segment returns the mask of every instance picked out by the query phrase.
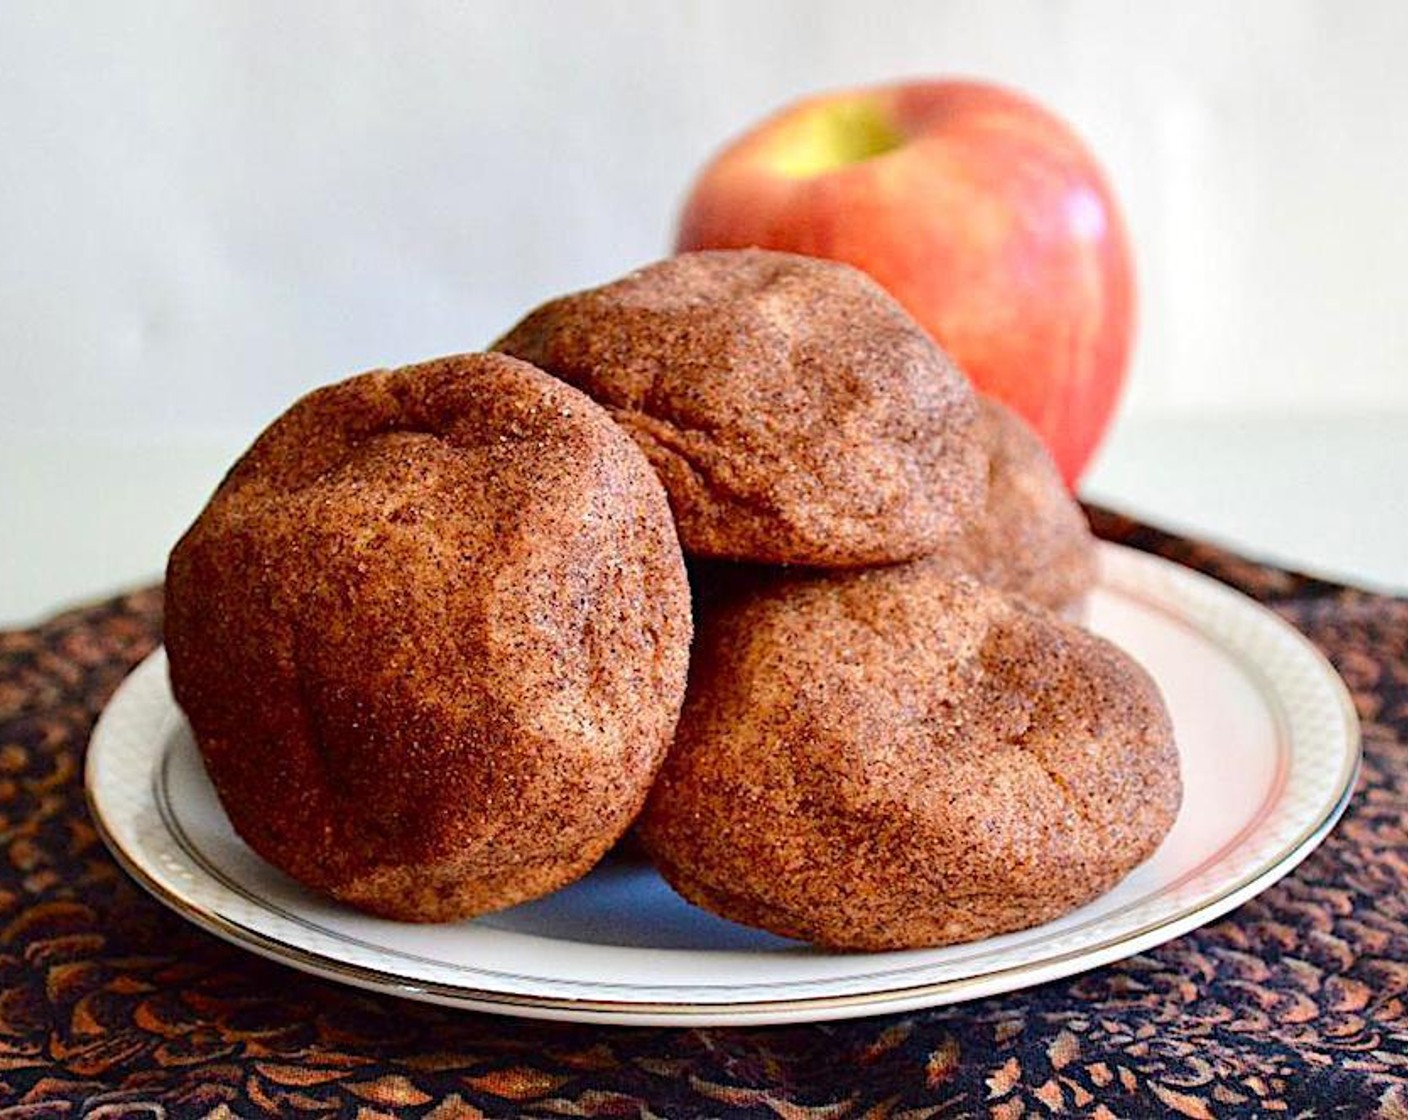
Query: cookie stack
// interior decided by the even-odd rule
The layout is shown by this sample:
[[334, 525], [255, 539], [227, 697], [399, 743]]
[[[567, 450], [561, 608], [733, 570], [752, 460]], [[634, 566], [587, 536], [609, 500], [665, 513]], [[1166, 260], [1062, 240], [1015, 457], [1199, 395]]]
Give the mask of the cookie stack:
[[1035, 436], [1001, 406], [977, 399], [961, 373], [884, 292], [855, 269], [808, 258], [750, 250], [685, 254], [533, 311], [485, 354], [365, 375], [307, 396], [257, 440], [174, 551], [169, 569], [167, 635], [174, 687], [232, 823], [258, 853], [307, 884], [377, 913], [414, 920], [460, 919], [539, 895], [583, 874], [632, 823], [663, 876], [686, 898], [726, 917], [835, 948], [888, 949], [965, 941], [1045, 921], [1101, 893], [1149, 855], [1173, 822], [1181, 790], [1169, 719], [1153, 682], [1127, 655], [1069, 621], [1095, 577], [1093, 541]]

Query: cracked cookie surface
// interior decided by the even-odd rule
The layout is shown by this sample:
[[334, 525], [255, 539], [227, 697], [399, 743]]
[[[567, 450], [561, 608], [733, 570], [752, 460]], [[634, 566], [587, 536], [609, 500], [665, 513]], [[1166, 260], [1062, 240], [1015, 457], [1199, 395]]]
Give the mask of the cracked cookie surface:
[[168, 566], [166, 634], [174, 691], [192, 726], [212, 781], [236, 830], [257, 853], [305, 884], [375, 913], [414, 921], [459, 919], [543, 894], [585, 873], [631, 823], [671, 739], [684, 689], [691, 629], [683, 562], [661, 485], [640, 451], [591, 399], [528, 365], [503, 355], [468, 355], [354, 377], [305, 396], [265, 431], [236, 465], [173, 552]]
[[652, 264], [608, 285], [556, 299], [531, 313], [494, 345], [580, 388], [604, 405], [644, 450], [666, 487], [686, 553], [702, 557], [835, 568], [890, 563], [922, 556], [960, 533], [985, 498], [986, 458], [978, 439], [976, 398], [966, 379], [892, 298], [862, 272], [834, 262], [758, 250], [693, 252]]
[[1151, 854], [1174, 820], [1182, 792], [1169, 717], [1154, 683], [1134, 661], [1112, 644], [1019, 599], [959, 577], [944, 581], [914, 564], [857, 573], [775, 577], [727, 589], [702, 602], [689, 690], [675, 743], [637, 826], [642, 842], [664, 876], [684, 897], [724, 916], [774, 932], [842, 949], [896, 949], [968, 941], [1045, 922], [1104, 892]]

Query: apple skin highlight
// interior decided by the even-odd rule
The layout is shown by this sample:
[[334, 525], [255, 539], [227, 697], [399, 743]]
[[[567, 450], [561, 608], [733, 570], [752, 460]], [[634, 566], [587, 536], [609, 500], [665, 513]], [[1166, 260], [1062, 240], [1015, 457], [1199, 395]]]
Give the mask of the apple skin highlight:
[[1027, 419], [1048, 444], [1068, 487], [1074, 489], [1111, 419], [1125, 378], [1135, 326], [1135, 282], [1129, 239], [1106, 179], [1086, 147], [1065, 123], [1023, 95], [984, 83], [946, 80], [914, 82], [814, 96], [787, 107], [730, 143], [699, 173], [681, 215], [675, 249], [763, 247], [840, 260], [860, 268], [881, 283], [951, 355], [979, 389], [1007, 403]]

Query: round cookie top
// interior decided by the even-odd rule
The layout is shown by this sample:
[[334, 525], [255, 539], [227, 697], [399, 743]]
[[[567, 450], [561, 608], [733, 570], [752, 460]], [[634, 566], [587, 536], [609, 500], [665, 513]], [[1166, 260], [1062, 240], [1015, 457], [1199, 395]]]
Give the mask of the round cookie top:
[[1177, 754], [1163, 701], [1149, 676], [1117, 647], [1026, 602], [960, 577], [944, 582], [915, 564], [862, 572], [782, 579], [746, 588], [702, 612], [689, 690], [674, 744], [637, 828], [662, 873], [686, 898], [734, 920], [841, 949], [898, 949], [970, 940], [1047, 921], [1100, 894], [1149, 856], [1173, 822], [1181, 796]]
[[853, 567], [915, 559], [956, 535], [984, 500], [985, 459], [977, 438], [975, 396], [963, 375], [888, 294], [862, 272], [839, 263], [757, 249], [688, 253], [650, 265], [606, 286], [559, 298], [531, 313], [494, 345], [577, 386], [602, 403], [642, 447], [665, 484], [686, 553], [704, 557], [823, 567]]
[[938, 570], [971, 575], [984, 584], [1021, 595], [1058, 613], [1076, 609], [1096, 583], [1097, 568], [1094, 538], [1082, 510], [1069, 493], [1046, 446], [1021, 417], [994, 398], [979, 395], [979, 435], [990, 461], [986, 503], [964, 533], [944, 544], [926, 561]]
[[173, 551], [168, 568], [166, 633], [174, 692], [188, 715], [213, 782], [237, 831], [255, 850], [300, 881], [375, 912], [418, 920], [458, 918], [535, 897], [585, 872], [631, 822], [670, 741], [683, 693], [691, 631], [687, 583], [664, 492], [645, 458], [598, 405], [579, 392], [524, 363], [502, 355], [469, 355], [355, 377], [303, 397], [256, 440]]

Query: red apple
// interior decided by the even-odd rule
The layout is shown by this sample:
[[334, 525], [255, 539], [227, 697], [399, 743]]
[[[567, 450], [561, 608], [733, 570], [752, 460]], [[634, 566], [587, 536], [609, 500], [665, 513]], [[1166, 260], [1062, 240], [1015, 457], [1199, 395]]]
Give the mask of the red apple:
[[1135, 301], [1132, 260], [1122, 220], [1100, 168], [1068, 126], [1039, 105], [1011, 91], [978, 82], [934, 80], [817, 95], [784, 109], [728, 145], [699, 175], [680, 218], [677, 250], [757, 246], [843, 260], [874, 276], [938, 340], [978, 387], [1019, 411], [1047, 441], [1068, 486], [1073, 488], [1110, 420], [1124, 378], [1132, 339]]

